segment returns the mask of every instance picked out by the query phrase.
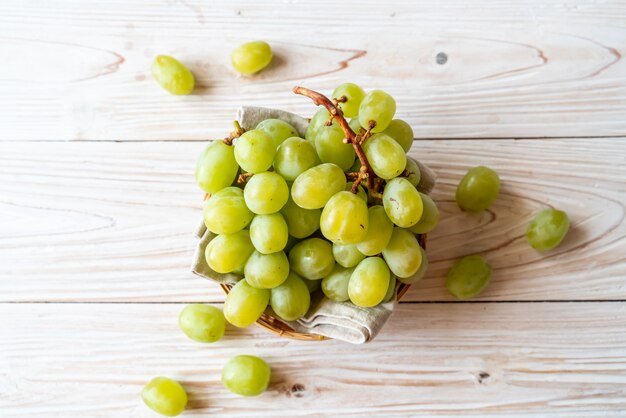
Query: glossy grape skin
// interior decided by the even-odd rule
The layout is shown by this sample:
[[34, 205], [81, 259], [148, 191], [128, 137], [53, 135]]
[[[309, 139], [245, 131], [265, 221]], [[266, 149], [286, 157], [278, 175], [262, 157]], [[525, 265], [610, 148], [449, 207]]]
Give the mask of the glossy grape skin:
[[406, 152], [408, 152], [413, 144], [414, 134], [412, 127], [406, 122], [402, 120], [398, 119], [393, 119], [390, 123], [386, 129], [382, 133], [387, 135], [394, 139], [403, 149]]
[[321, 209], [305, 209], [298, 206], [290, 197], [287, 202], [283, 207], [280, 212], [283, 216], [287, 224], [289, 233], [292, 236], [296, 238], [305, 238], [309, 236], [319, 229], [321, 213]]
[[231, 234], [243, 229], [250, 223], [254, 215], [248, 208], [245, 203], [242, 190], [236, 187], [227, 187], [214, 194], [207, 201], [203, 212], [205, 224], [208, 230], [216, 234]]
[[409, 231], [403, 228], [395, 227], [387, 247], [381, 252], [389, 268], [397, 277], [404, 278], [410, 277], [417, 272], [421, 264], [422, 260], [420, 248], [419, 244], [415, 236]]
[[369, 223], [368, 218], [368, 210], [367, 205], [359, 196], [347, 191], [341, 191], [332, 196], [322, 211], [320, 222], [320, 230], [325, 237], [334, 243], [343, 244], [354, 244], [360, 242], [367, 232]]
[[243, 269], [248, 258], [254, 250], [250, 235], [248, 230], [241, 230], [234, 233], [219, 235], [212, 239], [207, 245], [205, 249], [205, 256], [208, 266], [214, 271], [220, 273], [228, 273]]
[[265, 391], [269, 385], [271, 374], [271, 369], [264, 360], [258, 357], [249, 355], [239, 355], [230, 359], [223, 367], [221, 377], [222, 382], [229, 391], [235, 394], [243, 396], [255, 396], [259, 395]]
[[234, 141], [234, 155], [237, 162], [242, 169], [250, 173], [260, 173], [268, 170], [272, 165], [276, 152], [276, 146], [274, 140], [265, 131], [256, 129], [246, 132]]
[[330, 243], [320, 238], [310, 238], [300, 242], [293, 247], [289, 254], [289, 262], [292, 270], [304, 278], [311, 280], [319, 280], [326, 276], [331, 272], [335, 262], [332, 251], [332, 247]]
[[306, 209], [318, 209], [324, 207], [330, 198], [338, 192], [343, 190], [345, 185], [346, 179], [343, 170], [335, 164], [326, 163], [310, 168], [298, 176], [292, 185], [291, 190], [291, 195], [295, 203], [299, 206]]
[[392, 138], [385, 134], [381, 133], [372, 136], [363, 143], [363, 150], [375, 174], [383, 179], [388, 180], [395, 178], [403, 172], [406, 166], [406, 154], [400, 145]]
[[272, 138], [276, 147], [280, 145], [287, 139], [293, 137], [298, 137], [298, 132], [293, 126], [286, 122], [280, 119], [274, 119], [270, 118], [260, 122], [255, 129], [264, 131]]
[[414, 187], [418, 186], [421, 180], [421, 172], [419, 166], [414, 158], [407, 156], [405, 170], [410, 174], [406, 178]]
[[458, 299], [468, 299], [474, 297], [484, 290], [490, 281], [492, 270], [490, 266], [483, 257], [476, 255], [464, 257], [456, 262], [448, 272], [446, 278], [446, 287], [449, 292]]
[[187, 394], [183, 387], [177, 382], [171, 379], [164, 377], [156, 377], [146, 384], [142, 391], [142, 398], [145, 404], [154, 411], [162, 415], [170, 417], [180, 415], [186, 408], [188, 400]]
[[272, 61], [272, 51], [270, 46], [267, 42], [261, 41], [251, 41], [243, 44], [237, 47], [233, 52], [231, 56], [231, 62], [234, 69], [242, 75], [248, 75], [256, 73], [266, 67]]
[[211, 194], [231, 185], [236, 178], [239, 167], [234, 156], [234, 148], [221, 141], [216, 140], [211, 142], [205, 149], [198, 160], [195, 171], [195, 178], [197, 183], [202, 190]]
[[427, 271], [428, 267], [428, 259], [425, 250], [420, 246], [421, 259], [421, 263], [419, 268], [414, 274], [410, 276], [405, 278], [397, 277], [397, 280], [403, 283], [408, 284], [413, 284], [417, 282], [422, 279], [425, 275]]
[[333, 256], [336, 262], [341, 266], [347, 268], [356, 266], [359, 263], [365, 258], [365, 255], [360, 252], [355, 244], [332, 244], [332, 248]]
[[270, 295], [269, 289], [260, 289], [250, 286], [246, 280], [239, 280], [230, 290], [225, 300], [223, 307], [223, 312], [226, 319], [230, 324], [243, 329], [257, 321], [268, 306]]
[[225, 334], [226, 321], [221, 310], [211, 305], [199, 304], [189, 304], [180, 313], [178, 319], [179, 326], [186, 336], [197, 342], [212, 343], [221, 339]]
[[303, 317], [308, 311], [310, 304], [310, 294], [308, 286], [304, 282], [296, 273], [291, 272], [285, 282], [271, 290], [270, 305], [276, 315], [282, 319], [289, 321], [294, 321]]
[[254, 217], [250, 225], [250, 237], [255, 249], [262, 254], [268, 254], [284, 250], [288, 240], [288, 229], [287, 224], [283, 217], [280, 213], [265, 215], [258, 215]]
[[361, 127], [357, 114], [357, 116], [349, 121], [349, 125], [355, 134], [359, 134], [362, 127]]
[[342, 111], [345, 117], [350, 118], [357, 116], [359, 111], [359, 107], [365, 95], [365, 91], [357, 85], [353, 83], [343, 83], [334, 90], [331, 97], [333, 99], [339, 99], [345, 97], [347, 101], [338, 103], [338, 106]]
[[423, 204], [419, 193], [409, 181], [403, 178], [395, 178], [387, 183], [383, 193], [383, 205], [386, 213], [390, 220], [398, 226], [405, 228], [413, 226], [421, 219], [423, 211]]
[[566, 213], [562, 211], [554, 209], [545, 209], [537, 214], [528, 227], [526, 233], [526, 237], [529, 244], [532, 248], [541, 251], [548, 251], [553, 249], [559, 245], [569, 230], [570, 221]]
[[396, 288], [397, 280], [396, 276], [392, 274], [390, 277], [390, 279], [387, 291], [385, 296], [383, 299], [382, 303], [386, 303], [392, 301], [396, 296]]
[[270, 289], [278, 286], [284, 282], [288, 276], [290, 270], [288, 258], [285, 253], [281, 251], [269, 254], [262, 254], [256, 251], [252, 253], [247, 262], [244, 269], [245, 280], [253, 287], [263, 289]]
[[349, 300], [348, 289], [350, 278], [355, 268], [346, 268], [339, 265], [335, 265], [331, 273], [321, 280], [321, 287], [324, 294], [331, 300], [338, 302], [343, 302]]
[[152, 76], [159, 85], [172, 94], [177, 95], [186, 95], [192, 92], [194, 88], [195, 82], [193, 74], [181, 63], [173, 57], [165, 55], [158, 55], [152, 63], [151, 68]]
[[311, 280], [301, 277], [301, 280], [305, 283], [311, 294], [320, 289], [321, 285], [321, 280]]
[[362, 241], [356, 244], [358, 251], [368, 256], [373, 256], [382, 252], [389, 242], [393, 231], [394, 225], [392, 221], [388, 217], [383, 207], [379, 205], [373, 205], [368, 210], [368, 230]]
[[312, 118], [309, 124], [305, 133], [305, 139], [313, 143], [314, 144], [318, 129], [324, 125], [330, 118], [330, 114], [327, 109], [322, 107], [318, 109]]
[[332, 163], [337, 165], [344, 171], [349, 169], [354, 162], [355, 156], [355, 152], [352, 145], [343, 142], [345, 135], [342, 129], [337, 125], [323, 126], [318, 129], [315, 138], [315, 149], [319, 158], [322, 163]]
[[413, 233], [420, 234], [424, 234], [429, 232], [433, 230], [439, 223], [440, 215], [438, 208], [434, 201], [427, 195], [419, 192], [423, 205], [423, 212], [419, 222], [409, 228]]
[[483, 166], [480, 166], [469, 169], [459, 184], [456, 191], [456, 201], [459, 207], [466, 212], [475, 213], [488, 209], [498, 196], [500, 188], [500, 182], [498, 174], [490, 168]]
[[250, 178], [246, 184], [243, 193], [246, 205], [253, 213], [261, 215], [276, 213], [287, 203], [289, 196], [289, 188], [285, 180], [278, 174], [274, 172], [265, 172], [254, 175]]
[[384, 131], [389, 125], [392, 120], [396, 110], [396, 104], [394, 99], [388, 94], [381, 90], [372, 90], [365, 95], [360, 105], [358, 114], [360, 125], [366, 129], [370, 126], [370, 122], [375, 122], [375, 126], [371, 130], [371, 132], [376, 133]]
[[293, 181], [302, 173], [308, 169], [316, 165], [318, 159], [315, 148], [310, 142], [300, 138], [293, 137], [285, 140], [278, 148], [273, 163], [275, 171], [287, 181]]
[[350, 279], [348, 288], [349, 298], [352, 303], [361, 307], [370, 307], [378, 305], [384, 298], [388, 290], [390, 279], [390, 271], [387, 265], [383, 259], [378, 257], [368, 257], [359, 263], [354, 270]]

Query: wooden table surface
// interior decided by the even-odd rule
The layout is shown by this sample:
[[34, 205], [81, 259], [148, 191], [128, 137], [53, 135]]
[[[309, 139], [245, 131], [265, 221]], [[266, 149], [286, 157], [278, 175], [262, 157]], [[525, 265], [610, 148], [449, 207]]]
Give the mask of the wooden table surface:
[[[626, 416], [626, 59], [626, 3], [622, 1], [401, 0], [319, 1], [25, 1], [0, 1], [0, 405], [1, 418], [153, 417], [138, 396], [144, 383], [158, 374], [179, 379], [190, 392], [189, 416], [249, 417], [340, 416], [370, 417], [439, 416]], [[440, 180], [433, 194], [442, 209], [442, 222], [428, 242], [431, 267], [426, 278], [413, 287], [376, 341], [360, 347], [334, 341], [315, 343], [280, 339], [257, 327], [241, 330], [230, 327], [221, 342], [208, 346], [188, 341], [177, 327], [177, 315], [188, 301], [221, 304], [224, 297], [217, 287], [189, 273], [202, 195], [193, 181], [194, 161], [208, 139], [224, 136], [240, 104], [271, 106], [311, 116], [312, 104], [289, 91], [296, 83], [328, 93], [344, 80], [388, 91], [397, 99], [399, 117], [412, 123], [417, 138], [410, 153], [434, 168]], [[227, 358], [244, 352], [264, 357], [274, 369], [270, 389], [258, 398], [242, 398], [225, 391], [218, 377]], [[499, 199], [487, 213], [474, 216], [460, 213], [453, 200], [455, 186], [468, 167], [485, 164], [500, 172], [503, 186]], [[443, 277], [455, 258], [472, 253], [482, 253], [494, 267], [493, 282], [483, 294], [470, 302], [455, 302], [444, 292]], [[551, 205], [568, 211], [573, 228], [559, 249], [544, 255], [529, 249], [522, 233], [535, 212]], [[174, 55], [189, 65], [199, 81], [194, 96], [170, 97], [151, 80], [149, 63], [159, 52]], [[254, 78], [239, 78], [230, 67], [229, 54], [236, 45], [255, 38], [269, 41], [277, 54], [269, 68]]]

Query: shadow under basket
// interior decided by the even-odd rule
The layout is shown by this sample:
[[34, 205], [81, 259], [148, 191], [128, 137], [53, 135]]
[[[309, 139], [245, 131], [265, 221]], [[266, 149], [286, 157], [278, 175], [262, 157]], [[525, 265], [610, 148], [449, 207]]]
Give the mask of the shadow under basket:
[[[280, 319], [265, 312], [264, 312], [256, 322], [257, 325], [281, 337], [305, 341], [316, 341], [329, 340], [331, 338], [312, 333], [305, 333], [297, 332], [287, 324]], [[411, 285], [397, 282], [399, 283], [396, 290], [396, 300], [400, 301]], [[423, 249], [426, 249], [427, 234], [418, 235], [418, 242]], [[228, 284], [220, 284], [221, 287], [227, 295], [230, 291], [232, 285]]]

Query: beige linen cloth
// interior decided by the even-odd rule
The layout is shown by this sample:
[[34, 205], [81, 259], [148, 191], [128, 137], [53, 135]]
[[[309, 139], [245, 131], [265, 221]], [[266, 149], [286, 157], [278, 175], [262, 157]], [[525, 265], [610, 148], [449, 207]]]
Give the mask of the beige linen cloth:
[[[361, 344], [372, 340], [382, 328], [394, 309], [396, 300], [371, 308], [360, 308], [348, 302], [335, 302], [325, 298], [321, 292], [316, 292], [311, 302], [311, 307], [305, 317], [297, 321], [285, 322], [298, 332], [317, 334], [355, 344]], [[308, 125], [308, 120], [300, 116], [287, 112], [275, 109], [256, 107], [240, 107], [237, 113], [237, 119], [245, 130], [252, 130], [263, 120], [270, 118], [282, 119], [296, 128], [302, 138]], [[212, 271], [207, 263], [204, 255], [206, 246], [215, 236], [205, 226], [202, 220], [195, 234], [199, 240], [196, 248], [192, 265], [192, 272], [199, 276], [219, 283], [235, 284], [242, 277], [234, 274], [222, 274]], [[434, 185], [435, 175], [427, 166], [420, 164], [422, 179], [419, 187], [422, 192], [429, 193]]]

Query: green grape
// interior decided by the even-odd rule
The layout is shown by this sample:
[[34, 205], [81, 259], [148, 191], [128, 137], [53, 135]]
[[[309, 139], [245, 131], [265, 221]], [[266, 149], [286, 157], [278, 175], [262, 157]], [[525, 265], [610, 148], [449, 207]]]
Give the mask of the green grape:
[[296, 273], [291, 272], [286, 281], [279, 286], [271, 289], [270, 305], [277, 316], [286, 321], [295, 321], [303, 317], [308, 311], [310, 304], [310, 293], [307, 285]]
[[221, 339], [225, 333], [226, 321], [221, 310], [213, 306], [201, 304], [189, 304], [180, 313], [178, 319], [179, 326], [184, 333], [191, 339], [198, 342], [211, 343], [215, 342]]
[[320, 127], [324, 126], [326, 122], [330, 119], [330, 114], [327, 109], [321, 107], [315, 114], [312, 118], [307, 128], [305, 135], [305, 139], [314, 143], [317, 132]]
[[363, 89], [357, 85], [352, 83], [344, 83], [337, 87], [332, 94], [332, 98], [338, 100], [343, 97], [347, 101], [340, 102], [338, 105], [341, 109], [345, 117], [351, 118], [357, 116], [361, 102], [365, 96], [365, 93]]
[[243, 75], [249, 75], [257, 72], [268, 66], [272, 59], [272, 51], [270, 46], [267, 42], [261, 41], [252, 41], [238, 46], [233, 52], [231, 56], [231, 61], [232, 65], [236, 71]]
[[264, 131], [256, 129], [246, 132], [234, 141], [234, 155], [237, 162], [241, 168], [247, 172], [254, 173], [258, 173], [266, 171], [272, 166], [276, 151], [276, 147], [272, 138]]
[[[368, 199], [367, 193], [364, 188], [360, 185], [359, 185], [357, 189], [357, 191], [356, 196], [357, 196], [362, 199], [366, 204]], [[353, 183], [351, 182], [346, 182], [346, 186], [344, 190], [347, 191], [351, 192], [352, 187]]]
[[359, 263], [354, 270], [349, 281], [348, 292], [350, 301], [354, 304], [361, 307], [370, 307], [378, 305], [384, 298], [388, 290], [390, 279], [390, 271], [387, 265], [383, 259], [378, 257], [368, 257]]
[[297, 131], [293, 126], [286, 122], [282, 120], [278, 119], [267, 119], [260, 122], [255, 129], [264, 131], [272, 138], [276, 147], [277, 147], [281, 144], [287, 139], [291, 137], [298, 137], [299, 135]]
[[418, 234], [424, 234], [429, 232], [435, 228], [439, 224], [440, 214], [438, 208], [434, 201], [427, 195], [423, 193], [419, 192], [423, 205], [423, 212], [419, 222], [409, 228], [413, 233]]
[[370, 125], [375, 125], [371, 130], [371, 132], [377, 133], [385, 130], [392, 120], [396, 110], [396, 104], [394, 99], [388, 94], [381, 90], [374, 90], [367, 93], [361, 102], [358, 113], [360, 125], [367, 129]]
[[338, 192], [344, 190], [346, 179], [343, 170], [335, 164], [328, 163], [324, 163], [306, 170], [297, 177], [291, 187], [291, 194], [294, 201], [298, 206], [307, 209], [318, 209], [324, 207], [332, 196]]
[[337, 265], [335, 265], [331, 273], [321, 280], [321, 287], [325, 296], [334, 301], [339, 302], [343, 302], [349, 300], [348, 290], [349, 280], [355, 268], [347, 268]]
[[246, 280], [241, 280], [232, 287], [225, 300], [223, 307], [223, 312], [226, 319], [229, 323], [237, 327], [244, 328], [257, 321], [268, 306], [270, 295], [269, 289], [260, 289], [250, 286]]
[[278, 286], [284, 282], [288, 276], [290, 270], [288, 258], [285, 253], [281, 251], [269, 254], [262, 254], [256, 251], [252, 253], [247, 262], [244, 269], [245, 280], [253, 287], [263, 289], [270, 289]]
[[294, 137], [286, 139], [278, 148], [274, 161], [274, 167], [275, 171], [288, 181], [293, 181], [302, 173], [308, 169], [316, 165], [318, 159], [315, 148], [310, 142], [300, 138]]
[[243, 269], [248, 258], [255, 249], [250, 238], [250, 234], [248, 230], [241, 230], [230, 234], [218, 235], [209, 242], [205, 249], [205, 256], [208, 266], [214, 271], [218, 273], [228, 273]]
[[291, 235], [288, 235], [288, 238], [287, 243], [283, 251], [285, 251], [285, 253], [288, 253], [291, 249], [296, 244], [302, 240], [299, 238], [297, 238]]
[[158, 55], [152, 63], [151, 68], [152, 76], [159, 85], [172, 94], [177, 95], [187, 95], [193, 91], [195, 83], [193, 74], [180, 62], [171, 56], [163, 55]]
[[301, 279], [306, 285], [308, 289], [311, 294], [320, 289], [321, 285], [321, 280], [311, 280], [304, 278], [301, 277]]
[[414, 234], [407, 230], [399, 227], [394, 227], [391, 238], [387, 246], [382, 252], [382, 254], [390, 270], [397, 276], [401, 278], [408, 278], [415, 274], [418, 270], [422, 262], [420, 247], [418, 242]]
[[354, 244], [360, 242], [364, 237], [368, 229], [368, 210], [366, 202], [355, 194], [347, 191], [340, 191], [331, 197], [322, 211], [320, 222], [320, 230], [325, 237], [334, 243], [343, 244]]
[[562, 211], [554, 209], [545, 209], [537, 214], [537, 215], [529, 225], [526, 232], [526, 238], [531, 247], [540, 251], [547, 251], [553, 249], [559, 245], [569, 230], [570, 221], [566, 213]]
[[412, 127], [406, 122], [399, 119], [395, 119], [390, 122], [388, 126], [383, 132], [383, 133], [394, 139], [402, 147], [405, 152], [408, 152], [413, 144], [414, 134]]
[[490, 266], [483, 257], [476, 255], [464, 257], [456, 262], [448, 272], [446, 278], [446, 288], [452, 295], [459, 299], [468, 299], [477, 295], [487, 286], [490, 280], [492, 271]]
[[397, 281], [396, 276], [392, 274], [390, 277], [389, 286], [388, 286], [386, 294], [382, 302], [383, 303], [387, 303], [395, 299], [396, 295], [396, 287]]
[[236, 187], [228, 187], [219, 191], [211, 196], [206, 203], [203, 214], [206, 227], [212, 232], [216, 234], [232, 234], [246, 227], [251, 221], [254, 215], [247, 207], [243, 195], [243, 191]]
[[257, 396], [264, 392], [267, 388], [270, 381], [271, 369], [264, 360], [258, 357], [249, 355], [239, 355], [230, 359], [224, 366], [222, 370], [221, 380], [225, 387], [232, 393], [243, 396]]
[[388, 135], [382, 133], [373, 135], [363, 143], [363, 150], [375, 174], [383, 179], [388, 180], [396, 177], [402, 173], [406, 166], [406, 154], [400, 145]]
[[142, 390], [142, 398], [145, 404], [154, 411], [162, 415], [170, 417], [180, 415], [186, 408], [188, 400], [187, 394], [183, 387], [177, 382], [171, 379], [164, 377], [156, 377], [149, 382]]
[[235, 179], [239, 168], [234, 156], [234, 147], [225, 144], [223, 141], [216, 140], [211, 142], [202, 153], [197, 163], [195, 171], [195, 178], [197, 183], [202, 190], [211, 194], [231, 185]]
[[349, 121], [349, 125], [351, 129], [352, 129], [354, 133], [359, 134], [359, 133], [362, 128], [360, 124], [358, 116], [355, 117]]
[[352, 145], [343, 142], [345, 135], [342, 129], [337, 125], [323, 126], [319, 128], [315, 137], [315, 148], [321, 162], [324, 163], [332, 163], [337, 165], [343, 170], [348, 170], [353, 163], [355, 158], [355, 152]]
[[256, 174], [249, 179], [244, 189], [243, 193], [246, 204], [251, 211], [257, 214], [270, 214], [278, 212], [286, 203], [289, 197], [289, 188], [285, 180], [278, 174], [274, 172], [265, 172]]
[[407, 171], [409, 175], [405, 178], [415, 187], [417, 187], [421, 180], [421, 172], [419, 166], [414, 158], [407, 156], [406, 161], [405, 171]]
[[269, 254], [284, 250], [288, 241], [288, 228], [283, 216], [279, 213], [264, 215], [256, 215], [253, 219], [250, 225], [250, 237], [255, 249], [262, 254]]
[[462, 210], [473, 213], [484, 211], [495, 201], [499, 193], [500, 187], [500, 182], [498, 174], [490, 168], [483, 166], [479, 166], [470, 169], [463, 178], [459, 184], [456, 191], [456, 201], [458, 205]]
[[290, 235], [296, 238], [304, 238], [309, 236], [315, 232], [319, 228], [321, 213], [321, 209], [304, 209], [297, 205], [290, 196], [287, 202], [280, 211], [286, 221]]
[[289, 254], [289, 263], [292, 270], [304, 278], [311, 280], [319, 280], [326, 276], [331, 272], [335, 262], [332, 251], [332, 247], [329, 242], [319, 238], [310, 238], [300, 242], [293, 247]]
[[420, 246], [421, 260], [422, 260], [419, 269], [412, 275], [408, 277], [404, 278], [398, 277], [398, 281], [407, 284], [411, 284], [415, 283], [420, 280], [424, 277], [428, 268], [428, 259], [425, 250]]
[[368, 230], [363, 240], [356, 245], [360, 252], [368, 256], [373, 256], [381, 253], [388, 243], [391, 238], [394, 226], [392, 221], [388, 217], [383, 207], [379, 205], [373, 205], [368, 210], [368, 221], [369, 225]]
[[341, 266], [347, 268], [356, 266], [360, 262], [365, 258], [365, 255], [360, 252], [355, 244], [332, 244], [332, 248], [333, 256], [335, 260]]
[[386, 214], [393, 223], [401, 227], [406, 228], [414, 225], [421, 219], [423, 211], [423, 204], [419, 193], [408, 180], [401, 178], [395, 178], [387, 183], [383, 193], [383, 204]]

